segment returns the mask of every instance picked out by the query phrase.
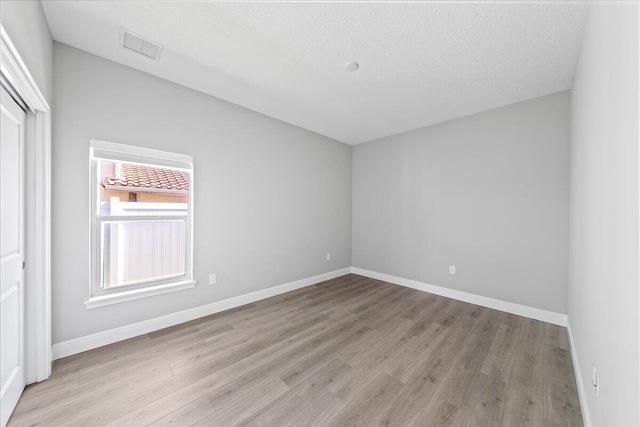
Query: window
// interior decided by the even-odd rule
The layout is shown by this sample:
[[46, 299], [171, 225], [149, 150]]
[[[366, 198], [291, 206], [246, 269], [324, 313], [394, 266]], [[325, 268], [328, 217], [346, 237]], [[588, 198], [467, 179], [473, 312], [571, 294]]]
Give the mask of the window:
[[91, 179], [91, 298], [84, 303], [89, 308], [97, 307], [194, 287], [192, 268], [192, 219], [193, 159], [189, 156], [113, 143], [92, 140], [90, 144]]

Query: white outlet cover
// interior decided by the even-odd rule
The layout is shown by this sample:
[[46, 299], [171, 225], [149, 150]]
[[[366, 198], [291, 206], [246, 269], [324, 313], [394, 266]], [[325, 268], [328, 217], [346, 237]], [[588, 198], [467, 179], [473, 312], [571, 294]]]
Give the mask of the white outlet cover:
[[211, 285], [216, 284], [217, 280], [217, 275], [215, 274], [210, 274], [209, 277], [209, 284]]
[[449, 266], [449, 272], [451, 275], [455, 275], [456, 273], [456, 267], [454, 266]]

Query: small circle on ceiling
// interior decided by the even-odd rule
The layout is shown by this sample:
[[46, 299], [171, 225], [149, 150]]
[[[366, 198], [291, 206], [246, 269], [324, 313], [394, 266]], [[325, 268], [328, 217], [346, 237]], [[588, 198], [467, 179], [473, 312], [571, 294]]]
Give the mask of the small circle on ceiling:
[[350, 62], [345, 65], [345, 69], [350, 72], [356, 71], [359, 67], [359, 64], [356, 62]]

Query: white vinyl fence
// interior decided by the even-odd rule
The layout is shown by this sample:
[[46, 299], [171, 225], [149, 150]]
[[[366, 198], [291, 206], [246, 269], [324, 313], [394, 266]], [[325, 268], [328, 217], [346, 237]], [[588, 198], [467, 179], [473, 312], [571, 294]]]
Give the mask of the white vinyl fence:
[[[181, 275], [185, 274], [187, 244], [186, 239], [187, 203], [154, 203], [120, 202], [118, 198], [111, 198], [109, 203], [103, 205], [102, 212], [120, 219], [103, 223], [104, 277], [103, 287], [107, 288], [138, 283]], [[122, 217], [131, 217], [131, 219], [122, 219]]]

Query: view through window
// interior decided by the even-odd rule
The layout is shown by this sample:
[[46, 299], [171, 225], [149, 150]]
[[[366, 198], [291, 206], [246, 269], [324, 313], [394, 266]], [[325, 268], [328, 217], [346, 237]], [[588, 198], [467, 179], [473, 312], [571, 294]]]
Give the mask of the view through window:
[[90, 308], [188, 288], [195, 286], [192, 270], [192, 208], [193, 160], [191, 156], [120, 144], [91, 140], [90, 150], [92, 190], [91, 249], [92, 264], [91, 295], [85, 305]]
[[117, 161], [99, 160], [100, 205], [102, 248], [102, 287], [106, 288], [143, 283], [149, 281], [184, 276], [186, 267], [186, 224], [185, 219], [188, 215], [188, 200], [190, 177], [189, 171]]

